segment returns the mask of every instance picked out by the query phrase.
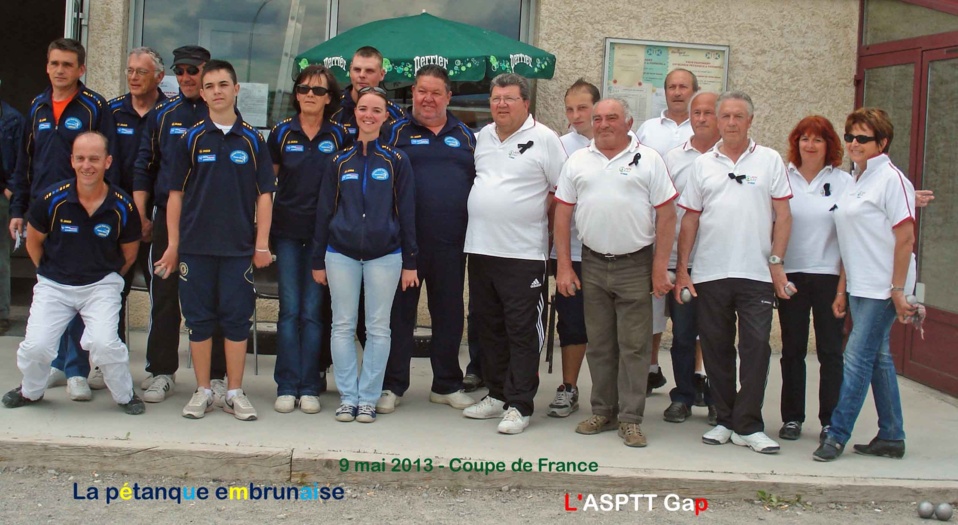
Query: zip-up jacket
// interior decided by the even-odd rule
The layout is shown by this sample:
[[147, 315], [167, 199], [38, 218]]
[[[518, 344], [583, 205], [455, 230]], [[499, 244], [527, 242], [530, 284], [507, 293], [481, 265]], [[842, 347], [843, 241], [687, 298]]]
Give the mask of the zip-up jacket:
[[363, 143], [357, 143], [335, 156], [325, 169], [317, 210], [312, 267], [318, 270], [325, 269], [325, 254], [327, 250], [340, 253], [357, 260], [372, 260], [393, 253], [402, 253], [403, 269], [416, 270], [415, 191], [412, 169], [406, 156], [378, 140], [366, 144], [367, 154], [363, 154]]
[[179, 138], [200, 121], [208, 118], [208, 107], [201, 97], [194, 100], [187, 99], [181, 93], [159, 104], [148, 114], [145, 132], [141, 141], [134, 166], [133, 191], [147, 191], [152, 194], [156, 206], [165, 209], [171, 187], [172, 166], [176, 153], [176, 145]]
[[10, 180], [16, 169], [17, 160], [21, 153], [22, 147], [22, 140], [26, 119], [22, 114], [6, 102], [0, 101], [0, 193], [10, 186]]
[[311, 141], [303, 131], [298, 115], [279, 122], [270, 133], [267, 144], [274, 165], [278, 167], [277, 191], [274, 198], [272, 220], [270, 232], [273, 236], [306, 241], [313, 238], [317, 204], [323, 172], [323, 167], [329, 163], [334, 155], [352, 143], [352, 138], [341, 125], [330, 121], [325, 121]]
[[[352, 89], [351, 84], [344, 88], [341, 96], [339, 108], [330, 116], [331, 120], [341, 125], [355, 138], [357, 131], [355, 112], [356, 104], [351, 95]], [[383, 125], [381, 129], [384, 134], [392, 124], [405, 117], [404, 111], [396, 103], [386, 100], [386, 109], [389, 117]]]
[[[49, 87], [32, 101], [24, 131], [22, 154], [18, 158], [12, 184], [13, 195], [10, 206], [11, 218], [23, 218], [32, 200], [40, 197], [44, 189], [58, 182], [77, 177], [70, 160], [73, 141], [80, 134], [87, 131], [98, 131], [108, 139], [110, 155], [115, 152], [115, 137], [112, 116], [106, 101], [102, 96], [88, 89], [80, 82], [77, 92], [64, 109], [58, 123], [54, 118], [52, 94], [52, 87]], [[112, 165], [105, 175], [110, 184], [117, 184], [118, 170]]]
[[[118, 166], [119, 174], [119, 185], [126, 193], [132, 193], [133, 187], [133, 170], [142, 138], [149, 118], [149, 112], [141, 117], [132, 104], [133, 96], [128, 93], [108, 101], [115, 125], [116, 145], [113, 163]], [[168, 98], [157, 88], [158, 94], [157, 104], [161, 103]]]

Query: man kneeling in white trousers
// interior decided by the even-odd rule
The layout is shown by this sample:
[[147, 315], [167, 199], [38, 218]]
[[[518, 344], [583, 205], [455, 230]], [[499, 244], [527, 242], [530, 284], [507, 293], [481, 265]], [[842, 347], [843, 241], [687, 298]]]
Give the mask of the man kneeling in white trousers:
[[91, 364], [100, 368], [114, 400], [127, 414], [138, 415], [146, 410], [143, 401], [134, 393], [127, 348], [118, 336], [117, 325], [124, 282], [122, 276], [135, 261], [141, 234], [139, 215], [130, 196], [104, 180], [105, 173], [112, 162], [106, 137], [97, 132], [86, 132], [76, 136], [70, 158], [77, 179], [62, 181], [48, 188], [32, 202], [27, 215], [26, 249], [37, 268], [38, 274], [24, 340], [17, 351], [17, 364], [23, 376], [21, 385], [2, 396], [2, 404], [9, 409], [39, 402], [43, 397], [51, 364], [56, 355], [60, 337], [74, 317], [79, 313], [86, 327], [80, 345], [90, 352]]

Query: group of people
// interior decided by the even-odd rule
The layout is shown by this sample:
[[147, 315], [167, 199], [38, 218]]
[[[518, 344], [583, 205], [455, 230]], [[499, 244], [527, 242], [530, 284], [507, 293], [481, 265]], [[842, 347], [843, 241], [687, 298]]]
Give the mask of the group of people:
[[[842, 171], [842, 141], [827, 118], [808, 116], [790, 133], [788, 160], [750, 138], [754, 104], [745, 92], [704, 93], [691, 70], [675, 69], [665, 77], [666, 110], [637, 127], [626, 100], [600, 97], [597, 87], [580, 78], [564, 94], [569, 131], [561, 137], [531, 116], [529, 82], [516, 74], [501, 74], [490, 82], [491, 123], [475, 133], [447, 109], [453, 93], [446, 69], [428, 64], [416, 72], [408, 114], [379, 87], [385, 76], [382, 53], [370, 46], [358, 49], [349, 64], [350, 84], [342, 89], [326, 66], [310, 65], [294, 79], [294, 115], [274, 125], [266, 141], [234, 108], [239, 87], [233, 67], [197, 45], [173, 50], [179, 95], [167, 99], [158, 88], [165, 72], [160, 54], [145, 46], [131, 51], [126, 70], [130, 93], [108, 102], [81, 84], [85, 54], [79, 42], [60, 38], [47, 49], [51, 87], [33, 101], [12, 180], [10, 235], [19, 236], [26, 218], [26, 245], [39, 273], [26, 334], [16, 358], [24, 380], [2, 398], [6, 407], [40, 402], [46, 389], [65, 380], [71, 399], [90, 399], [90, 389], [107, 387], [123, 410], [135, 415], [174, 392], [181, 308], [186, 321], [197, 386], [182, 415], [197, 420], [218, 405], [242, 421], [258, 418], [241, 385], [254, 298], [252, 269], [277, 263], [280, 301], [275, 411], [317, 413], [331, 363], [340, 397], [335, 419], [369, 423], [396, 410], [409, 386], [420, 283], [426, 283], [432, 324], [430, 402], [452, 406], [471, 419], [497, 419], [500, 434], [521, 434], [534, 411], [550, 257], [555, 276], [563, 377], [547, 415], [566, 418], [578, 409], [578, 378], [583, 358], [590, 362], [592, 415], [574, 428], [586, 436], [614, 429], [627, 447], [647, 446], [642, 426], [647, 393], [667, 382], [655, 359], [667, 316], [672, 319], [674, 381], [664, 420], [684, 423], [695, 405], [708, 407], [707, 445], [731, 442], [767, 454], [780, 448], [765, 432], [762, 410], [771, 353], [769, 340], [774, 306], [778, 303], [783, 341], [782, 439], [799, 439], [805, 417], [805, 360], [811, 311], [821, 365], [818, 461], [836, 459], [848, 440], [869, 384], [875, 389], [880, 431], [872, 443], [854, 447], [861, 454], [903, 457], [902, 411], [887, 340], [893, 321], [908, 322], [916, 309], [904, 299], [913, 282], [914, 188], [886, 156], [894, 131], [885, 111], [863, 107], [847, 117], [844, 138], [855, 175]], [[143, 399], [134, 390], [120, 314], [137, 261], [150, 281], [151, 316]], [[459, 364], [468, 260], [470, 330], [478, 341], [466, 377]], [[843, 318], [849, 311], [855, 322], [843, 354]], [[469, 395], [481, 382], [489, 393], [478, 401]]]

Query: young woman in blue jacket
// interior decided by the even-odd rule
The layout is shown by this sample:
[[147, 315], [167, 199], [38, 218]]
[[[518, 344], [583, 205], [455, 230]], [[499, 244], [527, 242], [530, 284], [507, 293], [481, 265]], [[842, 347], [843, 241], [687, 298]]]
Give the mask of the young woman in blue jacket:
[[[361, 89], [355, 112], [358, 130], [355, 144], [335, 156], [326, 168], [320, 190], [316, 221], [312, 267], [314, 280], [330, 288], [333, 315], [331, 347], [335, 377], [342, 401], [335, 418], [341, 421], [375, 422], [375, 406], [381, 392], [390, 345], [390, 312], [397, 285], [404, 289], [419, 285], [416, 264], [414, 181], [408, 157], [380, 141], [380, 129], [388, 117], [386, 92], [377, 86]], [[354, 338], [358, 315], [359, 293], [364, 289], [367, 340], [360, 369]]]

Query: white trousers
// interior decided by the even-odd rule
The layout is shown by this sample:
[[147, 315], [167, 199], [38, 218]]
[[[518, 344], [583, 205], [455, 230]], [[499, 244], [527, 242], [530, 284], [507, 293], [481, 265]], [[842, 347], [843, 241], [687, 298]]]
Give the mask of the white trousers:
[[133, 384], [129, 366], [128, 349], [118, 336], [118, 319], [121, 303], [121, 294], [124, 284], [123, 278], [114, 272], [95, 283], [82, 286], [64, 285], [39, 275], [33, 293], [33, 299], [27, 324], [25, 339], [20, 343], [17, 355], [17, 365], [23, 375], [21, 394], [28, 399], [38, 400], [44, 393], [52, 361], [56, 356], [60, 338], [73, 318], [79, 313], [86, 327], [81, 340], [82, 349], [90, 351], [91, 366], [99, 367], [115, 402], [122, 404], [128, 403], [133, 397]]

